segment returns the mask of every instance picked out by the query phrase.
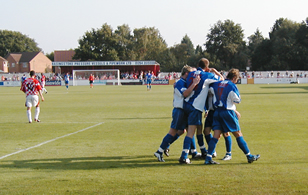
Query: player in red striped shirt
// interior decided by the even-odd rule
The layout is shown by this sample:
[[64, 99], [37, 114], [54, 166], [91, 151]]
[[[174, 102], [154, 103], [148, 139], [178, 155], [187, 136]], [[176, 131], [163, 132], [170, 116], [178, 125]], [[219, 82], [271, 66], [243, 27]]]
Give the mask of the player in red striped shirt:
[[42, 72], [41, 74], [41, 82], [40, 82], [42, 89], [42, 91], [46, 93], [47, 95], [47, 91], [45, 87], [46, 78], [44, 74]]
[[39, 81], [35, 78], [35, 71], [31, 70], [33, 71], [30, 71], [30, 78], [28, 78], [23, 82], [20, 90], [24, 92], [26, 95], [26, 100], [25, 105], [27, 108], [27, 116], [30, 124], [31, 122], [32, 124], [31, 109], [34, 105], [36, 107], [34, 121], [39, 122], [41, 121], [38, 119], [40, 111], [40, 109], [39, 104], [40, 104], [38, 95], [42, 96], [41, 97], [41, 100], [44, 101], [44, 98], [42, 94], [42, 88]]

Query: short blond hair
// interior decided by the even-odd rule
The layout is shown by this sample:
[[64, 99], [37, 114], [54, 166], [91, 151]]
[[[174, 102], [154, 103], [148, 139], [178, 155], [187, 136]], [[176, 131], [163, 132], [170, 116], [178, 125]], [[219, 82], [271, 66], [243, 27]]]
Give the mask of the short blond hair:
[[185, 75], [185, 74], [193, 71], [193, 68], [192, 67], [188, 65], [184, 65], [181, 71], [181, 76]]

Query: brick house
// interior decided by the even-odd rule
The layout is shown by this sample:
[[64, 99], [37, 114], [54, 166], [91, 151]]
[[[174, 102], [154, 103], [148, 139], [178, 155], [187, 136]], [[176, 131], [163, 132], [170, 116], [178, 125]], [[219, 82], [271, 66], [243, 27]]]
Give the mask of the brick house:
[[[65, 61], [63, 62], [72, 61], [80, 61], [78, 60], [73, 60], [73, 56], [75, 55], [75, 51], [73, 50], [63, 50], [59, 51], [54, 51], [54, 62], [61, 62]], [[53, 68], [53, 72], [57, 73], [61, 73], [61, 67], [57, 66], [56, 66], [54, 67]]]
[[6, 56], [6, 60], [8, 61], [8, 72], [11, 73], [19, 73], [28, 72], [32, 70], [33, 70], [38, 73], [48, 73], [52, 72], [52, 61], [41, 52], [22, 52], [18, 53], [11, 53]]
[[8, 61], [4, 58], [0, 56], [0, 72], [2, 72], [7, 73], [8, 71]]

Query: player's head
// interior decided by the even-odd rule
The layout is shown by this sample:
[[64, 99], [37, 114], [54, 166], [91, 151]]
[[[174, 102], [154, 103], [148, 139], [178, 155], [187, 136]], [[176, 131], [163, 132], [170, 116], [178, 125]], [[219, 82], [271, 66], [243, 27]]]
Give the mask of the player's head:
[[227, 79], [232, 81], [232, 82], [236, 83], [239, 78], [240, 74], [238, 69], [231, 68], [233, 69], [229, 70], [228, 74], [227, 75]]
[[207, 70], [209, 66], [209, 60], [205, 58], [201, 58], [198, 63], [198, 67], [199, 67], [204, 70]]
[[184, 76], [185, 74], [193, 71], [193, 67], [192, 67], [188, 65], [184, 65], [181, 72], [181, 76]]
[[36, 71], [32, 70], [30, 72], [30, 77], [35, 76], [35, 72]]

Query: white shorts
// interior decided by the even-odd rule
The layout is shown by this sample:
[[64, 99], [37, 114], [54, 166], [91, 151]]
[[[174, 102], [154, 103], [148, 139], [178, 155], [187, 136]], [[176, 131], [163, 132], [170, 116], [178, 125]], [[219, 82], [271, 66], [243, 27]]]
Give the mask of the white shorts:
[[39, 103], [39, 99], [38, 95], [28, 95], [26, 98], [25, 106], [28, 107], [33, 107], [38, 105]]

